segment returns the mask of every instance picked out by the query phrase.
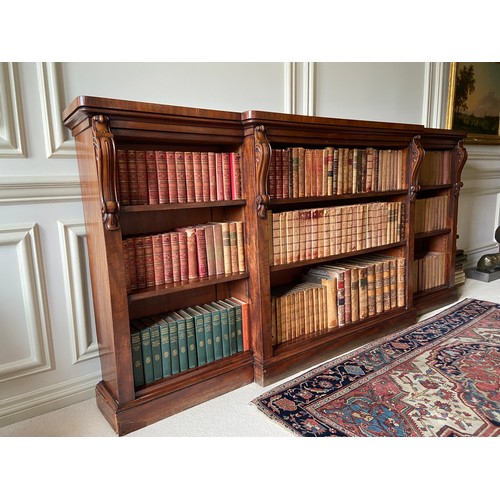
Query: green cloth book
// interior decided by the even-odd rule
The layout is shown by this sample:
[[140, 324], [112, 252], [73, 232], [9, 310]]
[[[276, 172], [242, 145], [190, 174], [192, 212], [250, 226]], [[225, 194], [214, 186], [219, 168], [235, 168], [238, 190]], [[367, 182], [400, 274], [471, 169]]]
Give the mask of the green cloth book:
[[235, 316], [236, 338], [237, 352], [242, 352], [244, 348], [243, 341], [243, 324], [242, 305], [236, 300], [232, 298], [229, 298], [224, 301], [234, 306], [235, 310]]
[[230, 354], [234, 354], [238, 352], [237, 350], [236, 327], [236, 322], [235, 307], [231, 304], [223, 300], [218, 301], [222, 306], [227, 308], [228, 312], [229, 335], [230, 345]]
[[131, 339], [132, 359], [133, 367], [134, 387], [138, 387], [144, 385], [144, 377], [143, 366], [142, 351], [140, 330], [135, 327], [136, 326], [131, 325]]
[[153, 365], [152, 360], [152, 351], [150, 333], [150, 329], [144, 325], [141, 321], [135, 319], [132, 323], [140, 332], [141, 343], [143, 360], [144, 376], [144, 383], [146, 384], [150, 383], [154, 381]]
[[170, 338], [169, 328], [169, 324], [163, 317], [159, 316], [153, 317], [159, 326], [160, 330], [161, 345], [162, 359], [162, 367], [163, 377], [167, 377], [172, 374], [171, 361]]
[[207, 310], [211, 315], [212, 335], [213, 339], [214, 355], [214, 359], [217, 360], [223, 357], [222, 343], [221, 320], [221, 311], [209, 304], [204, 304], [203, 309]]
[[203, 315], [204, 325], [205, 340], [206, 360], [208, 362], [213, 362], [215, 359], [214, 341], [213, 336], [212, 316], [211, 312], [206, 309], [205, 306], [195, 306], [194, 309], [198, 311]]
[[175, 321], [177, 325], [177, 333], [179, 349], [179, 367], [181, 373], [189, 368], [188, 359], [188, 349], [186, 329], [186, 322], [184, 318], [177, 312], [172, 312], [170, 315]]
[[177, 321], [169, 314], [168, 314], [163, 316], [163, 317], [169, 326], [170, 353], [171, 369], [172, 375], [179, 373], [180, 371], [179, 345], [178, 340], [178, 330]]
[[[190, 315], [186, 310], [182, 309], [176, 312], [184, 319], [185, 323], [185, 329], [187, 352], [187, 367], [188, 369], [196, 367], [198, 363], [197, 356], [197, 342], [195, 326], [195, 321], [192, 315]], [[182, 372], [182, 365], [181, 370]]]
[[198, 311], [192, 307], [187, 307], [185, 312], [192, 317], [194, 325], [194, 331], [196, 343], [196, 353], [199, 367], [207, 363], [206, 349], [205, 332], [204, 319], [203, 314]]
[[151, 318], [147, 317], [142, 319], [143, 323], [150, 329], [151, 343], [152, 353], [153, 375], [155, 381], [163, 378], [162, 358], [160, 328], [158, 324]]
[[228, 309], [220, 304], [216, 302], [212, 302], [210, 305], [220, 311], [220, 316], [221, 333], [222, 341], [222, 353], [223, 357], [227, 357], [231, 354], [230, 345], [229, 321], [228, 316]]

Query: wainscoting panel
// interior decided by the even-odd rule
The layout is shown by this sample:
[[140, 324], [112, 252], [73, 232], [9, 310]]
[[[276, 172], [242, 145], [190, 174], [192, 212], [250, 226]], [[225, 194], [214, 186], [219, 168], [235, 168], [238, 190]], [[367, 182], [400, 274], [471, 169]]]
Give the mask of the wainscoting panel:
[[58, 224], [65, 282], [65, 293], [68, 315], [68, 325], [73, 344], [72, 360], [75, 364], [98, 356], [98, 351], [92, 297], [85, 229], [83, 222], [63, 222], [59, 221]]
[[21, 226], [0, 226], [0, 260], [2, 264], [2, 278], [0, 282], [0, 296], [2, 349], [0, 351], [0, 382], [30, 375], [51, 369], [51, 359], [49, 347], [49, 328], [43, 271], [41, 265], [39, 234], [37, 224]]

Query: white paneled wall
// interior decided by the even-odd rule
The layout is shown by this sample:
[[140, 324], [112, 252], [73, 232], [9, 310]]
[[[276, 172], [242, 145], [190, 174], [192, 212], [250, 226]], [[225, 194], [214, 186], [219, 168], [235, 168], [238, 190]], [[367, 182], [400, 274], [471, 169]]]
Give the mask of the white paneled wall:
[[[91, 397], [100, 378], [100, 367], [95, 331], [84, 227], [74, 143], [60, 119], [62, 110], [75, 97], [83, 94], [234, 111], [252, 109], [347, 118], [443, 125], [447, 90], [448, 65], [444, 63], [155, 63], [7, 63], [0, 63], [0, 425], [4, 425]], [[499, 223], [500, 157], [494, 148], [475, 148], [464, 171], [465, 185], [461, 193], [459, 227], [459, 246], [474, 257], [495, 248], [492, 234]]]

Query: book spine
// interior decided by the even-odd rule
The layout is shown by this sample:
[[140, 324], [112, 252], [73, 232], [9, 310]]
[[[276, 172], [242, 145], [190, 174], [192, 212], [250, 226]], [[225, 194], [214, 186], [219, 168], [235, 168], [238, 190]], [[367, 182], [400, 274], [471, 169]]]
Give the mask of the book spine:
[[193, 152], [192, 155], [193, 168], [194, 184], [194, 201], [199, 202], [203, 202], [204, 193], [203, 192], [203, 176], [201, 158], [201, 152]]
[[231, 199], [236, 200], [242, 199], [242, 190], [241, 167], [241, 157], [239, 153], [232, 152], [229, 156], [230, 162], [230, 170], [231, 192]]
[[146, 273], [145, 260], [144, 241], [144, 237], [133, 237], [135, 252], [135, 265], [137, 280], [137, 288], [140, 289], [146, 287]]
[[153, 322], [150, 327], [151, 343], [152, 352], [153, 368], [153, 375], [155, 381], [163, 378], [162, 356], [161, 345], [161, 337], [159, 325]]
[[234, 221], [230, 221], [229, 224], [230, 253], [231, 259], [231, 272], [236, 274], [239, 270], [239, 261], [238, 254], [237, 237], [236, 224]]
[[171, 360], [170, 337], [169, 328], [169, 324], [162, 318], [158, 318], [158, 322], [160, 329], [161, 346], [162, 360], [162, 370], [163, 378], [169, 377], [172, 373]]
[[[183, 255], [186, 255], [187, 259], [187, 279], [196, 279], [198, 276], [198, 259], [197, 252], [196, 231], [194, 227], [185, 227], [181, 228], [177, 228], [176, 231], [185, 235], [185, 239], [179, 235], [179, 246], [180, 260], [183, 261]], [[182, 261], [181, 264], [181, 280], [183, 279], [182, 268]], [[185, 249], [184, 246], [184, 240], [185, 242]]]
[[244, 229], [244, 225], [243, 221], [235, 221], [236, 227], [237, 248], [238, 266], [238, 270], [241, 274], [246, 271], [245, 258], [245, 252]]
[[195, 174], [194, 167], [193, 152], [184, 152], [185, 179], [186, 185], [186, 202], [196, 202], [195, 191]]
[[209, 165], [208, 152], [201, 152], [201, 162], [202, 184], [202, 202], [206, 202], [210, 201], [210, 184]]
[[[174, 279], [174, 274], [172, 254], [172, 246], [171, 242], [172, 234], [170, 233], [164, 233], [161, 235], [162, 251], [163, 265], [163, 269], [164, 283], [172, 283], [181, 279], [178, 271], [176, 274], [176, 279]], [[177, 242], [177, 254], [178, 252], [178, 240]]]
[[155, 151], [149, 149], [146, 153], [147, 179], [148, 193], [148, 204], [159, 204], [159, 198], [158, 177], [157, 172]]
[[214, 226], [210, 224], [203, 225], [205, 231], [206, 253], [206, 258], [207, 272], [208, 276], [212, 276], [216, 275], [216, 261], [215, 252], [216, 252], [214, 236]]
[[138, 204], [148, 204], [149, 199], [148, 184], [148, 176], [146, 158], [146, 151], [137, 150], [136, 153], [137, 173], [138, 193]]
[[206, 309], [205, 310], [205, 306], [196, 306], [194, 309], [202, 315], [203, 319], [204, 331], [205, 339], [206, 361], [208, 363], [215, 361], [215, 353], [213, 331], [212, 320], [212, 316], [211, 312]]
[[122, 149], [117, 149], [117, 160], [118, 180], [117, 185], [118, 195], [121, 205], [125, 206], [130, 204], [129, 177], [128, 170], [127, 155], [127, 151]]
[[206, 246], [205, 227], [201, 225], [195, 227], [196, 249], [197, 260], [198, 276], [201, 277], [208, 277], [208, 272], [207, 253]]
[[143, 358], [141, 340], [140, 331], [132, 326], [131, 327], [131, 341], [132, 357], [133, 369], [134, 387], [138, 387], [143, 386], [145, 382], [144, 378], [143, 363]]
[[127, 150], [128, 181], [129, 187], [130, 205], [136, 205], [140, 204], [139, 197], [138, 176], [137, 169], [136, 154], [135, 150]]
[[189, 362], [189, 368], [192, 368], [206, 364], [206, 357], [205, 336], [203, 316], [191, 308], [187, 308], [185, 312], [186, 323], [186, 327], [188, 334]]
[[230, 233], [229, 223], [227, 222], [220, 223], [222, 231], [222, 242], [224, 261], [224, 274], [232, 274], [231, 256]]
[[187, 202], [187, 198], [186, 169], [185, 162], [184, 153], [178, 151], [174, 153], [175, 161], [175, 165], [177, 188], [177, 198], [179, 203], [183, 203]]
[[163, 234], [156, 234], [151, 237], [152, 243], [153, 256], [154, 276], [154, 285], [160, 285], [165, 283], [165, 269], [163, 251]]
[[217, 168], [216, 153], [212, 152], [207, 153], [208, 159], [209, 183], [209, 201], [217, 201]]
[[143, 357], [144, 377], [144, 383], [146, 384], [150, 383], [154, 381], [153, 363], [152, 356], [152, 349], [151, 342], [150, 329], [141, 325], [140, 330], [141, 344]]
[[[166, 168], [166, 183], [164, 180], [161, 187], [159, 192], [163, 192], [163, 197], [164, 203], [175, 203], [179, 202], [178, 189], [177, 185], [178, 183], [177, 178], [176, 165], [175, 152], [171, 151], [167, 151], [165, 154]], [[159, 184], [161, 182], [159, 176]]]
[[215, 153], [215, 157], [216, 189], [216, 200], [224, 200], [224, 174], [223, 153]]
[[174, 319], [167, 315], [166, 319], [169, 325], [169, 336], [171, 356], [171, 368], [172, 374], [176, 374], [180, 372], [179, 342], [178, 341], [178, 327], [177, 323]]
[[[187, 279], [187, 255], [183, 250], [183, 256], [182, 258], [184, 266], [184, 274], [181, 275], [181, 252], [179, 242], [179, 238], [181, 235], [181, 233], [173, 232], [166, 233], [169, 237], [171, 253], [171, 257], [172, 273], [173, 282], [178, 282], [183, 279]], [[167, 254], [164, 247], [164, 260]], [[165, 266], [169, 265], [166, 261]]]
[[152, 236], [144, 236], [143, 239], [144, 257], [144, 261], [146, 278], [146, 282], [145, 286], [150, 287], [155, 285], [155, 279], [154, 256], [153, 251]]
[[[180, 372], [186, 371], [189, 367], [188, 355], [189, 351], [188, 340], [188, 334], [187, 329], [186, 320], [178, 314], [176, 319], [179, 349], [179, 368]], [[192, 341], [191, 332], [190, 330], [189, 333], [190, 335], [189, 340]]]

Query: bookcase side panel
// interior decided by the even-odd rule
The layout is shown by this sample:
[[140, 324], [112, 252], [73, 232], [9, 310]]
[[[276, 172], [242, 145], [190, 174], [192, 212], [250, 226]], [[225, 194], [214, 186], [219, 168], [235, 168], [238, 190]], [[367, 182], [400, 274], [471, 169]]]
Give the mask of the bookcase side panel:
[[135, 394], [133, 389], [129, 332], [127, 299], [124, 287], [118, 285], [124, 283], [124, 273], [121, 243], [121, 230], [106, 230], [101, 211], [101, 202], [93, 143], [92, 130], [89, 128], [75, 137], [79, 168], [88, 247], [97, 336], [99, 345], [103, 382], [119, 403], [132, 400]]

